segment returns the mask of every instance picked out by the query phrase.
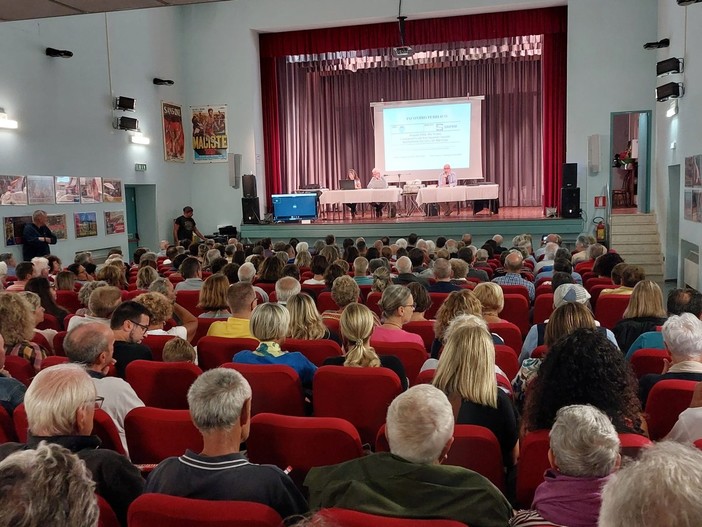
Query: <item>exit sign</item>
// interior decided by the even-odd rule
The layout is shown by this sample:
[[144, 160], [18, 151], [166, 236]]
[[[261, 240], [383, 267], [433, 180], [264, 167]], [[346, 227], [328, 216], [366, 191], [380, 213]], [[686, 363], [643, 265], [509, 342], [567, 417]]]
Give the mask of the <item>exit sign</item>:
[[145, 172], [147, 169], [147, 165], [144, 163], [136, 163], [135, 166], [135, 171], [138, 172]]

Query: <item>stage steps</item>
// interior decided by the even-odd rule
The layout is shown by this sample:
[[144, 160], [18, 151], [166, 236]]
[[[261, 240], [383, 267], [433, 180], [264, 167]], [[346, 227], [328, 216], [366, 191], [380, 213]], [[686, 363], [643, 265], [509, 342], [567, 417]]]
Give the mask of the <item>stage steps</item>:
[[642, 266], [645, 270], [647, 279], [654, 281], [662, 286], [664, 281], [663, 272], [664, 258], [662, 252], [655, 213], [637, 213], [633, 214], [612, 214], [611, 219], [611, 245], [624, 259], [628, 263]]

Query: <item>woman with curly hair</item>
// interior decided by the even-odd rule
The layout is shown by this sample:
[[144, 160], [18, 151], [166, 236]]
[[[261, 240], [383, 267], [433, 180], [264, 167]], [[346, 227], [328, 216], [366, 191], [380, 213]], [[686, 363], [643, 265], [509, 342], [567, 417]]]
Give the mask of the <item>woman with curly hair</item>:
[[[185, 309], [169, 300], [164, 294], [156, 292], [148, 292], [137, 296], [134, 300], [147, 308], [151, 313], [147, 335], [172, 335], [180, 337], [190, 342], [194, 336], [197, 329], [197, 319]], [[164, 325], [173, 316], [174, 308], [177, 308], [178, 315], [181, 319], [182, 325], [172, 327], [168, 330], [164, 330]]]
[[204, 311], [197, 318], [220, 318], [224, 319], [232, 316], [227, 301], [227, 295], [229, 287], [229, 281], [225, 275], [221, 274], [213, 274], [205, 280], [199, 294], [199, 301], [197, 307]]
[[48, 353], [41, 346], [31, 341], [34, 335], [35, 323], [35, 311], [27, 300], [20, 295], [9, 293], [0, 293], [0, 333], [3, 337], [5, 344], [5, 354], [23, 357], [29, 361], [37, 372], [41, 370], [41, 363]]
[[324, 365], [342, 365], [348, 367], [384, 367], [392, 370], [399, 376], [403, 391], [408, 388], [408, 380], [402, 363], [395, 355], [378, 355], [369, 342], [375, 326], [375, 314], [364, 305], [355, 302], [348, 305], [341, 316], [340, 327], [344, 344], [345, 355], [340, 357], [331, 357], [324, 360]]
[[321, 316], [318, 311], [314, 301], [311, 296], [305, 293], [299, 293], [289, 298], [286, 304], [286, 306], [290, 314], [289, 338], [295, 339], [310, 340], [326, 339], [333, 340], [341, 345], [341, 340], [337, 334], [329, 330], [325, 325]]
[[159, 278], [158, 272], [152, 267], [148, 265], [140, 268], [137, 273], [136, 286], [136, 290], [142, 290], [147, 291], [149, 287], [155, 280]]
[[621, 352], [599, 330], [582, 328], [576, 330], [552, 344], [540, 367], [537, 375], [530, 387], [526, 402], [522, 425], [524, 432], [550, 428], [554, 423], [558, 410], [565, 406], [576, 404], [589, 404], [598, 408], [610, 418], [618, 432], [644, 433], [645, 423], [641, 415], [641, 404], [637, 395], [637, 381], [631, 368]]
[[61, 331], [65, 330], [64, 323], [64, 319], [70, 313], [66, 309], [60, 306], [56, 302], [56, 293], [48, 279], [41, 277], [37, 277], [29, 279], [25, 287], [25, 291], [29, 291], [37, 294], [40, 299], [41, 305], [46, 313], [50, 314], [56, 318]]
[[[450, 323], [457, 315], [474, 315], [478, 317], [482, 317], [482, 307], [480, 302], [472, 291], [468, 289], [461, 290], [452, 292], [444, 301], [437, 312], [434, 327], [435, 338], [431, 350], [431, 357], [436, 359], [439, 358], [439, 353], [444, 343], [444, 334]], [[499, 343], [502, 343], [501, 338]]]
[[127, 289], [127, 284], [123, 267], [121, 263], [116, 264], [118, 265], [110, 264], [105, 265], [97, 272], [97, 280], [103, 280], [109, 285], [123, 290]]

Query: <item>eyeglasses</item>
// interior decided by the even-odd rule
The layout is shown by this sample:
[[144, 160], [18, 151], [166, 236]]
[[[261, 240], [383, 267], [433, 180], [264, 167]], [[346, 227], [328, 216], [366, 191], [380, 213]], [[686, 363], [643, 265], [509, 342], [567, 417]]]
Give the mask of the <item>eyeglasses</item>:
[[149, 326], [135, 321], [131, 321], [133, 324], [141, 328], [142, 330], [147, 331]]
[[106, 399], [103, 397], [99, 396], [97, 397], [96, 397], [94, 401], [95, 407], [97, 409], [101, 409], [104, 401]]
[[402, 306], [402, 307], [416, 309], [416, 303], [413, 304], [405, 305]]

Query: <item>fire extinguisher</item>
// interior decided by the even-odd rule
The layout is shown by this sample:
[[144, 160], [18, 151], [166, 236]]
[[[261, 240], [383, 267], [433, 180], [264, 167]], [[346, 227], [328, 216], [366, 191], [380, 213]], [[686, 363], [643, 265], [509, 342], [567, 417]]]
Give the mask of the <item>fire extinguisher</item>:
[[604, 243], [606, 240], [606, 226], [604, 222], [604, 218], [600, 217], [595, 217], [592, 222], [596, 224], [595, 232], [595, 236], [598, 243]]

